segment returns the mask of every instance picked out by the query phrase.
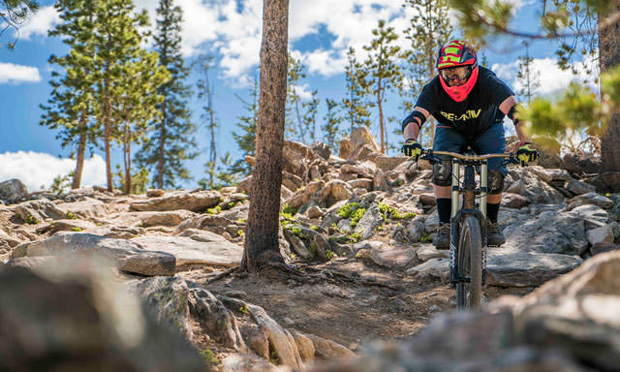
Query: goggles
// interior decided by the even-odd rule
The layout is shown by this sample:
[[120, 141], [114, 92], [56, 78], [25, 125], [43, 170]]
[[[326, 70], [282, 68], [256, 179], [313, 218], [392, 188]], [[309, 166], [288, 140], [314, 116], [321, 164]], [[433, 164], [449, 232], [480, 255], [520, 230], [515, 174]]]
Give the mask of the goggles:
[[451, 86], [458, 85], [463, 85], [467, 80], [471, 74], [471, 66], [459, 66], [457, 67], [445, 68], [440, 70], [439, 72], [441, 76], [444, 80], [447, 83]]

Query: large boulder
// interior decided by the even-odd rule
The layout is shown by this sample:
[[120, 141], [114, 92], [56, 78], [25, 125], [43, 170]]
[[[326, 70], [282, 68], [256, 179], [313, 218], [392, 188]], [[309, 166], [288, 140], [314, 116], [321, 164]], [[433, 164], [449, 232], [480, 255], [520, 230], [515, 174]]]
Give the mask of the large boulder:
[[53, 202], [46, 199], [41, 199], [39, 200], [35, 200], [22, 203], [18, 205], [14, 208], [16, 214], [25, 222], [32, 224], [37, 224], [45, 221], [49, 219], [54, 220], [68, 219], [69, 215], [59, 208]]
[[0, 360], [0, 370], [9, 371], [43, 370], [72, 371], [204, 371], [205, 365], [197, 351], [186, 341], [178, 331], [157, 321], [145, 310], [136, 296], [117, 286], [112, 279], [93, 265], [74, 264], [63, 268], [56, 266], [50, 271], [36, 273], [22, 267], [0, 267]]
[[170, 211], [183, 209], [196, 212], [200, 212], [218, 205], [222, 198], [221, 194], [216, 191], [200, 191], [196, 192], [179, 192], [170, 194], [157, 198], [151, 198], [143, 200], [135, 201], [130, 204], [130, 209], [134, 211]]
[[28, 191], [26, 187], [20, 180], [16, 179], [11, 179], [0, 183], [0, 201], [4, 201], [8, 203], [16, 203], [25, 199], [28, 195]]
[[174, 275], [175, 271], [175, 257], [168, 253], [146, 250], [138, 243], [124, 239], [109, 238], [92, 234], [64, 232], [59, 232], [51, 237], [41, 241], [23, 243], [15, 248], [10, 258], [49, 256], [65, 257], [76, 256], [106, 262], [122, 271], [145, 276]]

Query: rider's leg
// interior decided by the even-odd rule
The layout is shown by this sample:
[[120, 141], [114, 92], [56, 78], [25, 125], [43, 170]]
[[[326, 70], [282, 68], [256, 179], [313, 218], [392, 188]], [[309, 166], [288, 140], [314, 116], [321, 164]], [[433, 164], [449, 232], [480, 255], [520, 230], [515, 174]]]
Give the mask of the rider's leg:
[[[501, 192], [503, 191], [504, 179], [507, 173], [506, 167], [501, 165], [502, 159], [498, 158], [494, 158], [488, 160], [488, 185], [489, 193], [487, 199], [487, 210], [488, 228], [487, 233], [489, 245], [502, 245], [506, 240], [499, 230], [497, 223], [501, 200]], [[475, 139], [474, 145], [480, 154], [499, 153], [505, 152], [505, 135], [502, 123], [494, 123], [487, 130]]]
[[[433, 165], [433, 185], [439, 219], [439, 231], [432, 243], [439, 249], [448, 249], [449, 245], [450, 233], [449, 228], [451, 209], [451, 160], [447, 157], [442, 157], [442, 163]], [[438, 126], [435, 135], [433, 149], [439, 151], [460, 152], [462, 147], [466, 144], [466, 140], [464, 136], [454, 129], [450, 127]]]

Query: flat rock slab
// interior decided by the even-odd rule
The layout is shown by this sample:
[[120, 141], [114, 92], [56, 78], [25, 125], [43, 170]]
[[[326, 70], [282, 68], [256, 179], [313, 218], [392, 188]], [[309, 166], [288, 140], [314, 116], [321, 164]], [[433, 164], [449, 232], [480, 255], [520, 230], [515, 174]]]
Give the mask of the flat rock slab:
[[404, 270], [412, 266], [416, 259], [416, 251], [410, 247], [396, 246], [385, 244], [378, 247], [374, 247], [369, 250], [369, 258], [376, 264], [380, 266], [396, 270]]
[[173, 237], [163, 236], [147, 236], [133, 239], [132, 240], [148, 250], [166, 252], [172, 255], [176, 258], [176, 268], [188, 265], [202, 265], [232, 267], [239, 265], [241, 261], [244, 248], [224, 240], [216, 241], [205, 241], [195, 240], [189, 237], [177, 236]]
[[202, 191], [200, 192], [184, 192], [167, 195], [157, 198], [153, 198], [145, 200], [135, 201], [130, 204], [130, 210], [135, 211], [167, 211], [183, 209], [196, 212], [202, 211], [215, 206], [219, 203], [222, 197], [220, 193], [216, 191]]
[[70, 202], [66, 203], [58, 204], [58, 208], [62, 210], [67, 213], [71, 213], [76, 216], [84, 218], [88, 218], [99, 217], [106, 215], [108, 213], [108, 209], [105, 203], [99, 200], [87, 197], [83, 198], [85, 199], [74, 202]]
[[562, 254], [549, 254], [529, 252], [507, 252], [500, 250], [495, 250], [491, 249], [488, 253], [487, 260], [486, 281], [487, 285], [501, 286], [506, 287], [522, 287], [539, 286], [546, 282], [572, 270], [578, 267], [584, 261], [577, 256], [566, 255]]
[[147, 276], [169, 276], [175, 274], [175, 257], [170, 253], [146, 250], [139, 244], [132, 240], [112, 238], [84, 233], [60, 232], [45, 240], [25, 243], [15, 248], [10, 258], [49, 256], [75, 256], [99, 259], [103, 262], [109, 262], [122, 271]]

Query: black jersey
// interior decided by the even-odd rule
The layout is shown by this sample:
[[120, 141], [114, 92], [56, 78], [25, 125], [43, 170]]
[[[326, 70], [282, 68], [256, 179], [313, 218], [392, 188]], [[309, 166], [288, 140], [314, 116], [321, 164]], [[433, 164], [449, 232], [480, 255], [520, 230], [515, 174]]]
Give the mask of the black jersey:
[[478, 80], [465, 100], [461, 102], [454, 101], [442, 88], [439, 75], [424, 86], [416, 104], [418, 106], [427, 110], [437, 121], [441, 125], [453, 127], [468, 137], [473, 137], [484, 131], [492, 124], [503, 121], [504, 115], [499, 109], [500, 104], [507, 98], [514, 94], [509, 87], [490, 70], [480, 65]]

